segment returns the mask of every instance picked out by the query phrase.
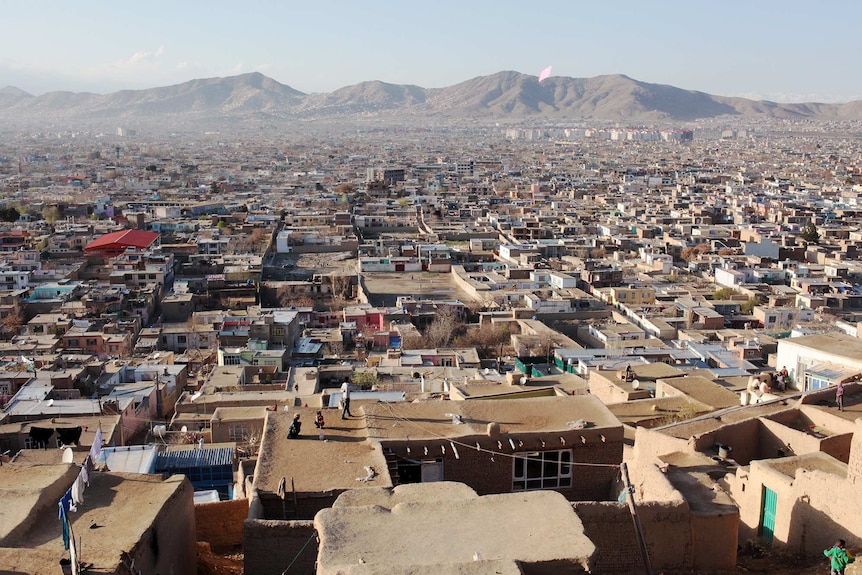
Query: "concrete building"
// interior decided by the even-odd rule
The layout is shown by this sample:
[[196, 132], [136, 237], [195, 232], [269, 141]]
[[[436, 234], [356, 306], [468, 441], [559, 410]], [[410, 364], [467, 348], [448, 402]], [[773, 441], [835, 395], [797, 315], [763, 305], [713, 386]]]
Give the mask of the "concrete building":
[[810, 391], [837, 384], [838, 380], [844, 380], [862, 372], [862, 339], [856, 338], [840, 333], [812, 335], [779, 340], [776, 358], [776, 369], [786, 368], [791, 381], [790, 387], [802, 391]]

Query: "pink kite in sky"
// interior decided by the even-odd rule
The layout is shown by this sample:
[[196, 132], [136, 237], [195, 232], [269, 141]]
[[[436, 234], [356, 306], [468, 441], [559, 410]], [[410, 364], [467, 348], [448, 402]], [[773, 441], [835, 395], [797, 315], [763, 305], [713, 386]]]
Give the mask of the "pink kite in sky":
[[538, 82], [542, 82], [546, 78], [550, 77], [552, 70], [552, 66], [548, 66], [547, 68], [543, 69], [540, 73], [538, 77]]

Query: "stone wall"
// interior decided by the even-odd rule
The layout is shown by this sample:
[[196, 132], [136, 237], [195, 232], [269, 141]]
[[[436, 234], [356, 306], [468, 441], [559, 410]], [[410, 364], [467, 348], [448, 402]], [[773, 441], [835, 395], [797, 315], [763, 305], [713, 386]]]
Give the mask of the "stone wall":
[[248, 519], [244, 525], [244, 572], [257, 575], [280, 575], [290, 566], [289, 572], [304, 575], [314, 575], [318, 549], [316, 532], [312, 521], [281, 521]]
[[208, 542], [215, 552], [231, 550], [243, 544], [243, 526], [248, 513], [248, 500], [239, 499], [230, 501], [224, 501], [195, 505], [196, 533], [196, 540]]

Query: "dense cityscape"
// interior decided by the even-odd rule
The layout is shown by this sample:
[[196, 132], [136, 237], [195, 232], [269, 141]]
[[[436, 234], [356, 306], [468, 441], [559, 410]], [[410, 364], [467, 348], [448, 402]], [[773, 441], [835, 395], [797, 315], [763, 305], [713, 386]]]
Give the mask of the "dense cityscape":
[[140, 125], [109, 130], [9, 131], [0, 143], [0, 429], [1, 567], [11, 573], [56, 572], [58, 562], [71, 573], [538, 573], [727, 572], [776, 551], [808, 561], [842, 533], [853, 546], [860, 542], [858, 485], [862, 482], [862, 432], [859, 427], [862, 368], [862, 204], [859, 125], [851, 121], [715, 118], [696, 121], [637, 124], [583, 121], [389, 123], [319, 122], [282, 130], [155, 131]]

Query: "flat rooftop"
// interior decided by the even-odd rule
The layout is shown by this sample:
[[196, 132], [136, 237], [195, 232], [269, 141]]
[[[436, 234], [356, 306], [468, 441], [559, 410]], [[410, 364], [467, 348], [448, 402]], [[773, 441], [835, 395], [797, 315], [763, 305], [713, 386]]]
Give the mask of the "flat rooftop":
[[411, 272], [381, 273], [379, 272], [363, 273], [363, 279], [368, 295], [370, 303], [375, 306], [395, 306], [397, 297], [411, 293], [416, 300], [431, 300], [435, 299], [450, 300], [459, 299], [463, 302], [470, 302], [473, 298], [457, 286], [450, 273], [442, 273], [420, 272]]
[[834, 475], [846, 480], [848, 468], [846, 464], [823, 452], [812, 452], [806, 454], [783, 458], [759, 461], [758, 464], [766, 466], [776, 470], [789, 478], [794, 479], [798, 470], [813, 471], [820, 471]]
[[832, 333], [830, 334], [819, 334], [786, 339], [781, 341], [780, 344], [801, 346], [857, 361], [862, 357], [862, 339], [854, 337], [841, 333]]
[[764, 416], [788, 409], [787, 401], [782, 400], [742, 407], [737, 407], [715, 412], [710, 416], [706, 416], [661, 428], [661, 432], [669, 436], [686, 439], [714, 431], [726, 425], [748, 419]]
[[670, 465], [666, 476], [670, 482], [683, 496], [689, 505], [693, 513], [700, 515], [719, 515], [738, 514], [738, 509], [732, 498], [724, 491], [715, 487], [718, 480], [736, 470], [715, 461], [711, 458], [699, 453], [671, 453], [660, 458]]
[[[314, 424], [317, 409], [307, 408], [297, 408], [287, 412], [267, 412], [262, 441], [262, 446], [255, 472], [254, 484], [257, 489], [263, 492], [277, 493], [280, 480], [286, 477], [288, 489], [293, 478], [297, 492], [315, 492], [352, 489], [360, 485], [356, 480], [367, 475], [364, 466], [371, 466], [378, 472], [377, 478], [365, 485], [391, 486], [386, 461], [380, 448], [372, 443], [365, 441], [365, 419], [356, 417], [344, 420], [340, 420], [340, 410], [332, 409], [323, 410], [326, 423], [323, 442], [319, 439], [318, 431]], [[287, 439], [287, 433], [296, 412], [300, 414], [303, 426], [301, 436], [295, 439]]]
[[[116, 573], [120, 563], [121, 552], [133, 549], [153, 523], [167, 501], [184, 488], [192, 491], [184, 476], [173, 476], [164, 481], [160, 476], [95, 472], [90, 475], [90, 485], [85, 491], [83, 504], [68, 516], [75, 535], [82, 540], [82, 561], [92, 565], [91, 572]], [[71, 485], [81, 469], [70, 464], [33, 466], [13, 464], [0, 466], [0, 565], [11, 572], [30, 573], [53, 573], [58, 571], [58, 560], [64, 555], [60, 522], [57, 513], [57, 502]], [[99, 525], [98, 529], [89, 529], [93, 525]]]
[[[368, 436], [380, 440], [452, 438], [476, 435], [487, 435], [487, 425], [492, 422], [499, 423], [500, 433], [536, 433], [561, 432], [570, 430], [572, 423], [578, 420], [585, 420], [590, 428], [621, 428], [620, 423], [602, 402], [592, 395], [528, 398], [512, 400], [454, 401], [383, 404], [366, 404], [362, 409], [368, 421]], [[461, 417], [462, 424], [452, 424], [455, 414]]]
[[[339, 573], [357, 575], [376, 573], [520, 573], [509, 569], [519, 563], [553, 566], [557, 572], [574, 573], [588, 571], [596, 547], [584, 533], [583, 525], [570, 504], [561, 494], [551, 491], [537, 491], [514, 494], [478, 496], [463, 485], [443, 482], [435, 485], [421, 484], [397, 486], [390, 495], [375, 489], [356, 500], [349, 493], [343, 494], [332, 508], [320, 511], [315, 518], [315, 526], [320, 536], [317, 573], [324, 575]], [[511, 528], [492, 529], [492, 524]]]

